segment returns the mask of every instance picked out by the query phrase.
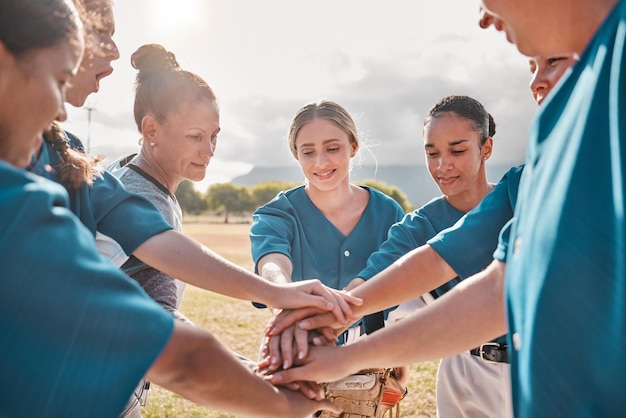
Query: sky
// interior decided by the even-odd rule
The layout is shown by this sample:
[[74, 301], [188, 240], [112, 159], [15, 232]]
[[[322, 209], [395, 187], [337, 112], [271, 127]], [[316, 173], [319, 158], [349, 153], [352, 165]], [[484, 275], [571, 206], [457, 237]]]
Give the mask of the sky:
[[113, 63], [114, 73], [100, 83], [100, 92], [90, 95], [84, 108], [68, 108], [69, 117], [65, 127], [82, 138], [91, 153], [103, 154], [108, 162], [138, 150], [140, 135], [133, 120], [133, 85], [136, 72], [130, 65], [130, 55], [142, 44], [159, 43], [175, 54], [182, 67], [199, 75], [214, 89], [220, 104], [220, 131], [217, 149], [208, 169], [205, 181], [196, 184], [196, 189], [204, 191], [210, 184], [229, 181], [255, 167], [296, 166], [286, 143], [286, 133], [294, 113], [306, 103], [323, 98], [341, 103], [354, 117], [364, 147], [360, 156], [359, 164], [398, 165], [425, 165], [421, 133], [424, 116], [430, 106], [442, 97], [453, 94], [469, 95], [480, 101], [495, 118], [497, 130], [494, 140], [494, 153], [488, 164], [519, 164], [524, 160], [527, 130], [536, 108], [528, 87], [530, 76], [528, 60], [495, 29], [481, 30], [478, 25], [478, 0], [317, 0], [116, 0], [114, 10], [116, 25], [115, 39], [122, 57]]

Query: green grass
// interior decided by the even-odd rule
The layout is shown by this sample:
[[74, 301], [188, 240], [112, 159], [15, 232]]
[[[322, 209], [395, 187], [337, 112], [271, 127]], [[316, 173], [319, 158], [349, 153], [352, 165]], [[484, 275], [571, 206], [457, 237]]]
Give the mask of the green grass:
[[[197, 325], [211, 332], [232, 349], [252, 359], [256, 359], [261, 337], [266, 324], [270, 318], [269, 311], [256, 309], [249, 303], [188, 286], [180, 309]], [[249, 225], [195, 222], [185, 222], [184, 231], [191, 236], [228, 259], [248, 269], [253, 269], [248, 238]], [[409, 393], [401, 403], [401, 416], [418, 418], [435, 417], [435, 376], [438, 362], [427, 362], [410, 365]], [[193, 417], [223, 418], [236, 416], [210, 410], [196, 405], [171, 392], [165, 390], [153, 384], [149, 392], [147, 405], [141, 409], [144, 418], [165, 418]]]

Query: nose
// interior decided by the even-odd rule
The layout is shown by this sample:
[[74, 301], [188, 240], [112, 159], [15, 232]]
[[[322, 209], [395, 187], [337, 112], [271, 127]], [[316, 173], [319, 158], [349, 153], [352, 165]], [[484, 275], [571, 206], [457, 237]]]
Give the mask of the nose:
[[544, 92], [545, 90], [549, 88], [549, 83], [547, 79], [543, 75], [542, 71], [538, 68], [533, 75], [530, 81], [529, 87], [532, 93], [536, 94]]
[[109, 39], [101, 44], [101, 48], [108, 59], [112, 61], [116, 60], [120, 58], [120, 53], [117, 45], [114, 40], [110, 37], [109, 38]]
[[452, 166], [452, 160], [448, 155], [444, 155], [442, 154], [438, 160], [438, 168], [439, 170], [444, 171], [449, 170]]
[[63, 122], [66, 120], [67, 120], [67, 112], [64, 105], [64, 102], [62, 102], [59, 109], [58, 113], [55, 119], [56, 121]]
[[215, 149], [217, 144], [217, 141], [209, 140], [206, 145], [202, 147], [201, 154], [204, 156], [208, 156], [210, 157], [214, 156]]
[[483, 6], [480, 6], [479, 11], [479, 26], [484, 29], [488, 28], [493, 23], [494, 17], [489, 13], [487, 11]]
[[327, 165], [328, 160], [325, 154], [326, 153], [320, 152], [316, 154], [315, 162], [316, 166], [321, 167]]

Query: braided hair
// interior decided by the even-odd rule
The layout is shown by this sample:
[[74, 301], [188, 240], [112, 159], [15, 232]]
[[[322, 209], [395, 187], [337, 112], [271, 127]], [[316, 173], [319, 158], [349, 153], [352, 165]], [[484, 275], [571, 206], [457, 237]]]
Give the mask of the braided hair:
[[61, 161], [55, 168], [59, 181], [68, 191], [74, 191], [84, 184], [91, 186], [96, 178], [103, 170], [96, 164], [104, 159], [102, 156], [89, 156], [82, 152], [71, 148], [69, 143], [63, 130], [57, 122], [52, 122], [49, 128], [43, 135], [44, 140], [52, 145], [60, 157]]

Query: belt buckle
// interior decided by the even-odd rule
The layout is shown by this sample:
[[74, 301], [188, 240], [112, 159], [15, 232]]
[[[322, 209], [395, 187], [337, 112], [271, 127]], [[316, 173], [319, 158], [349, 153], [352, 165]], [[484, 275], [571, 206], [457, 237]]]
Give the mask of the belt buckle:
[[487, 347], [494, 347], [498, 350], [501, 346], [500, 344], [492, 342], [488, 342], [490, 343], [485, 343], [480, 345], [479, 350], [480, 357], [479, 357], [483, 362], [492, 364], [496, 364], [499, 362], [491, 360], [485, 358], [485, 353], [484, 348]]

